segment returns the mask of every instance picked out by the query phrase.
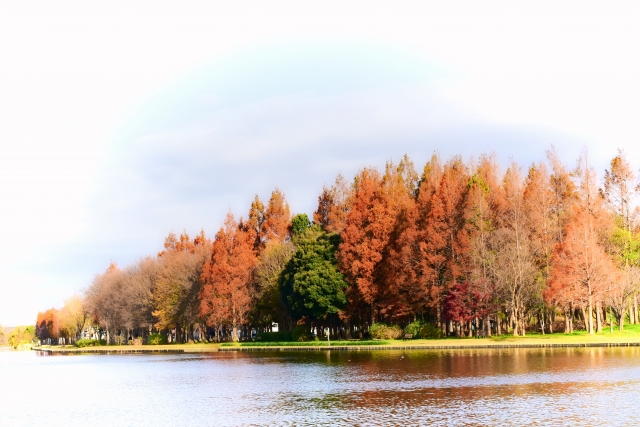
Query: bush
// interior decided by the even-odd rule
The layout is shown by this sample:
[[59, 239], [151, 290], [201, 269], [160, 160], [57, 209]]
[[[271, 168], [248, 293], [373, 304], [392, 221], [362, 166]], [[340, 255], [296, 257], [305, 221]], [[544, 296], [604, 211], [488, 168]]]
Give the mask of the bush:
[[292, 331], [281, 331], [277, 332], [263, 332], [256, 335], [259, 337], [261, 342], [289, 342], [293, 341]]
[[429, 323], [425, 323], [421, 328], [419, 334], [420, 338], [429, 339], [437, 339], [444, 338], [444, 332], [439, 328], [434, 325]]
[[403, 332], [399, 326], [395, 325], [389, 325], [382, 323], [374, 323], [369, 329], [369, 334], [372, 339], [381, 339], [385, 340], [392, 339], [397, 339], [401, 337]]
[[149, 345], [157, 345], [166, 344], [166, 339], [164, 335], [159, 333], [152, 333], [154, 334], [150, 334], [150, 335], [147, 342]]
[[103, 340], [90, 339], [84, 338], [86, 339], [81, 339], [76, 341], [75, 344], [76, 347], [80, 348], [96, 346], [105, 345], [107, 341]]
[[306, 325], [296, 325], [291, 333], [293, 341], [299, 342], [302, 341], [309, 341], [312, 339], [311, 334], [310, 327]]
[[421, 330], [425, 324], [422, 320], [418, 320], [411, 323], [405, 327], [404, 332], [405, 334], [409, 334], [413, 335], [413, 338], [422, 338], [421, 334]]

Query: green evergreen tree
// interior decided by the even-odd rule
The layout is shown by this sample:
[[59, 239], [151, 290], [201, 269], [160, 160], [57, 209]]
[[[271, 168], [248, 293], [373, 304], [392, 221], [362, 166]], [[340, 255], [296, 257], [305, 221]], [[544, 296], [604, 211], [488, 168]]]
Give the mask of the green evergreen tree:
[[326, 233], [318, 225], [314, 225], [295, 237], [297, 250], [287, 265], [280, 279], [282, 296], [285, 303], [293, 318], [298, 319], [305, 317], [317, 320], [325, 320], [328, 316], [336, 314], [345, 307], [347, 301], [345, 293], [347, 285], [342, 274], [338, 271], [335, 255], [339, 241], [339, 235]]

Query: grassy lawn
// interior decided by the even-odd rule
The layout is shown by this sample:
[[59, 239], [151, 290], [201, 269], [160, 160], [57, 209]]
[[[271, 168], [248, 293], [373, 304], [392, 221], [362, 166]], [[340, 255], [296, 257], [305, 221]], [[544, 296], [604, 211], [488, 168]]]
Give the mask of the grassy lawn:
[[[405, 340], [393, 340], [331, 341], [331, 346], [381, 346], [396, 347], [419, 346], [475, 346], [503, 344], [507, 345], [518, 344], [522, 345], [551, 344], [610, 343], [629, 343], [640, 342], [640, 325], [626, 325], [624, 332], [616, 329], [612, 332], [607, 327], [601, 333], [590, 335], [583, 331], [577, 331], [571, 334], [557, 333], [544, 335], [540, 334], [528, 334], [524, 337], [514, 337], [510, 334], [487, 338], [450, 338], [429, 340], [425, 339]], [[87, 347], [79, 349], [72, 345], [60, 346], [42, 346], [37, 349], [52, 350], [59, 352], [71, 352], [116, 351], [121, 350], [129, 352], [139, 350], [152, 351], [181, 350], [187, 353], [196, 353], [217, 351], [219, 347], [327, 347], [327, 341], [310, 341], [308, 342], [266, 342], [216, 343], [173, 344], [157, 345], [143, 345], [139, 346], [127, 345], [118, 346], [114, 345], [94, 347]]]

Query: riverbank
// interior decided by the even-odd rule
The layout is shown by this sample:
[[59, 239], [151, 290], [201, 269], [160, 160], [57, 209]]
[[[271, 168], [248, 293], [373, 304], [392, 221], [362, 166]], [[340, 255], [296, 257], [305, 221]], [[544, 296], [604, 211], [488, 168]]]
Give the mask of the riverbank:
[[479, 349], [538, 348], [586, 347], [640, 347], [640, 325], [630, 325], [626, 331], [602, 332], [591, 336], [582, 330], [569, 335], [561, 333], [542, 335], [534, 334], [523, 337], [514, 337], [509, 335], [487, 338], [451, 338], [432, 340], [420, 339], [416, 340], [362, 341], [332, 341], [330, 347], [326, 341], [269, 343], [252, 342], [240, 343], [205, 343], [154, 345], [118, 345], [78, 348], [70, 345], [64, 346], [44, 346], [36, 347], [32, 349], [49, 354], [161, 354], [173, 353], [188, 354], [244, 351], [321, 351], [325, 350], [350, 351], [395, 350], [432, 350]]

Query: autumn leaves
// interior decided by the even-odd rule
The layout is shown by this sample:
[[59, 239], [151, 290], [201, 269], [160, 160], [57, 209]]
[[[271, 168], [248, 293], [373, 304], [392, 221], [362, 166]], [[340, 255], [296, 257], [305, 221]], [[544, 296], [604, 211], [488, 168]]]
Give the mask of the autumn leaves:
[[283, 194], [276, 189], [265, 206], [256, 195], [245, 218], [236, 219], [230, 212], [212, 242], [202, 233], [192, 240], [186, 235], [168, 235], [163, 252], [120, 271], [114, 266], [94, 280], [84, 298], [84, 309], [95, 326], [112, 334], [144, 334], [154, 328], [163, 331], [174, 330], [177, 341], [193, 339], [238, 339], [253, 329], [268, 329], [274, 321], [287, 331], [297, 323], [318, 326], [331, 325], [342, 337], [360, 333], [375, 322], [406, 324], [418, 318], [436, 325], [449, 334], [497, 334], [509, 331], [518, 336], [533, 329], [552, 333], [557, 314], [563, 316], [567, 333], [580, 321], [589, 332], [603, 328], [607, 308], [614, 311], [621, 328], [628, 311], [630, 321], [638, 321], [636, 297], [640, 260], [640, 246], [634, 214], [635, 176], [622, 152], [613, 159], [601, 187], [585, 153], [571, 172], [550, 149], [546, 161], [531, 165], [526, 171], [513, 161], [502, 174], [493, 156], [484, 155], [474, 162], [455, 157], [444, 162], [435, 154], [418, 173], [407, 155], [398, 163], [388, 162], [383, 170], [363, 168], [350, 183], [340, 174], [333, 185], [322, 188], [312, 225], [304, 214], [293, 218]]

